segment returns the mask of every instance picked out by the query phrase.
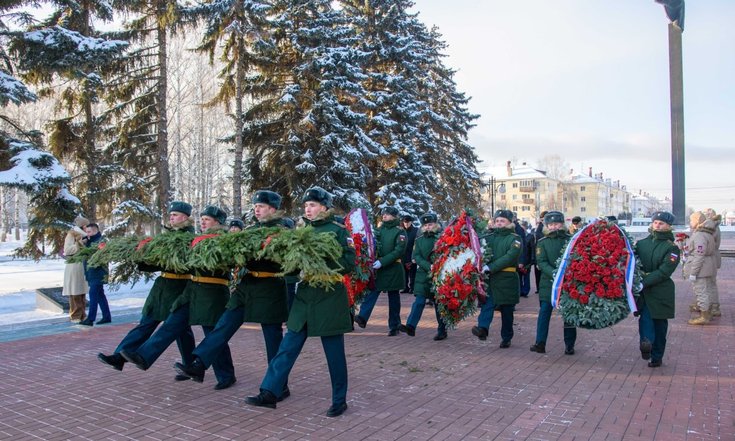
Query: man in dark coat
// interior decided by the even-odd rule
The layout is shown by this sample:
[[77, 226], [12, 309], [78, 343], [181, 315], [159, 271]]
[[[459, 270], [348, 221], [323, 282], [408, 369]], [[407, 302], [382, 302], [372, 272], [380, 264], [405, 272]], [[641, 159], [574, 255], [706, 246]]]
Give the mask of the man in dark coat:
[[[95, 324], [105, 324], [111, 322], [111, 315], [107, 298], [104, 292], [104, 285], [106, 282], [108, 271], [107, 267], [89, 267], [85, 259], [84, 264], [85, 277], [89, 286], [89, 296], [90, 300], [87, 318], [78, 324], [92, 327], [97, 314], [98, 304], [102, 314], [102, 318]], [[98, 247], [102, 240], [102, 236], [97, 223], [89, 223], [85, 228], [87, 236], [83, 241], [86, 247]]]
[[[161, 271], [149, 293], [143, 308], [139, 324], [128, 333], [119, 344], [112, 355], [98, 354], [97, 358], [102, 362], [121, 372], [126, 361], [119, 353], [124, 350], [135, 352], [154, 332], [159, 324], [168, 317], [172, 305], [183, 292], [191, 278], [191, 274], [179, 274], [166, 268], [159, 268], [143, 264], [139, 264], [139, 270], [149, 272]], [[175, 201], [170, 204], [168, 225], [164, 225], [165, 234], [194, 233], [193, 223], [190, 218], [192, 208], [190, 204], [180, 201]], [[182, 360], [185, 364], [192, 363], [191, 355], [194, 348], [195, 342], [191, 327], [187, 327], [176, 339]], [[176, 381], [189, 380], [187, 376], [176, 375]]]
[[[188, 376], [197, 382], [202, 382], [206, 370], [215, 360], [244, 322], [252, 322], [260, 324], [265, 342], [267, 361], [271, 361], [277, 352], [283, 336], [282, 326], [288, 316], [286, 281], [277, 274], [283, 270], [278, 263], [268, 260], [258, 259], [247, 262], [243, 276], [237, 285], [227, 305], [226, 309], [211, 332], [201, 342], [193, 352], [194, 359], [191, 364], [176, 363], [175, 368], [179, 374]], [[247, 229], [277, 227], [286, 228], [280, 206], [282, 198], [279, 194], [268, 190], [258, 190], [252, 199], [255, 222]], [[291, 394], [286, 385], [280, 397], [285, 398]]]
[[[288, 318], [287, 331], [276, 355], [270, 362], [258, 395], [246, 397], [246, 403], [255, 406], [275, 408], [278, 400], [282, 399], [289, 374], [299, 355], [308, 337], [320, 337], [327, 361], [332, 387], [332, 403], [326, 413], [327, 417], [335, 417], [344, 413], [347, 408], [346, 396], [348, 381], [348, 375], [344, 345], [344, 334], [353, 330], [346, 288], [343, 283], [336, 283], [329, 289], [312, 285], [306, 280], [302, 280], [298, 285], [295, 299]], [[342, 249], [342, 253], [336, 261], [331, 262], [330, 267], [339, 268], [342, 274], [347, 274], [354, 268], [355, 250], [349, 233], [345, 226], [336, 222], [332, 210], [332, 195], [320, 187], [311, 187], [302, 198], [304, 205], [304, 223], [313, 227], [315, 231], [333, 233]]]
[[[124, 350], [119, 353], [127, 360], [143, 370], [147, 370], [185, 329], [192, 325], [201, 325], [205, 337], [210, 334], [225, 309], [229, 299], [229, 272], [205, 270], [200, 268], [190, 268], [191, 280], [183, 292], [171, 306], [171, 312], [166, 320], [150, 338], [135, 351]], [[224, 234], [227, 215], [222, 209], [214, 206], [208, 206], [200, 214], [201, 229], [205, 234], [196, 238], [192, 245], [196, 246], [199, 241], [205, 240], [213, 234]], [[236, 380], [229, 346], [225, 345], [212, 363], [217, 381], [215, 390], [225, 389], [235, 384]]]
[[666, 336], [668, 329], [668, 319], [674, 318], [675, 304], [675, 285], [671, 278], [680, 260], [680, 250], [674, 243], [674, 236], [672, 230], [675, 218], [671, 213], [659, 211], [653, 214], [649, 236], [637, 242], [635, 246], [635, 252], [643, 270], [642, 290], [638, 298], [640, 346], [641, 355], [644, 360], [650, 360], [648, 366], [654, 368], [661, 366], [666, 344]]
[[413, 224], [414, 218], [410, 215], [404, 215], [402, 218], [402, 226], [406, 235], [406, 244], [404, 256], [402, 258], [402, 264], [404, 265], [405, 273], [405, 286], [401, 293], [414, 293], [414, 288], [417, 269], [416, 263], [413, 262], [412, 255], [417, 234], [417, 229]]
[[407, 241], [405, 233], [398, 225], [398, 210], [394, 207], [387, 207], [383, 209], [381, 226], [375, 229], [375, 234], [377, 258], [373, 266], [376, 271], [375, 289], [367, 295], [361, 305], [359, 314], [354, 319], [360, 328], [365, 328], [379, 295], [381, 291], [387, 291], [389, 304], [389, 316], [388, 320], [389, 330], [388, 336], [394, 336], [398, 335], [401, 323], [400, 312], [400, 291], [404, 285], [405, 272], [401, 259], [404, 255]]
[[492, 308], [501, 311], [501, 339], [500, 348], [509, 348], [514, 333], [513, 328], [514, 311], [515, 305], [519, 303], [519, 290], [520, 286], [517, 274], [518, 262], [522, 246], [521, 239], [514, 231], [513, 214], [510, 210], [499, 210], [495, 213], [494, 226], [492, 233], [484, 238], [484, 246], [490, 250], [490, 255], [485, 257], [483, 271], [489, 279], [489, 292], [493, 300], [488, 299], [482, 308], [478, 322], [478, 326], [473, 327], [472, 333], [481, 340], [485, 340], [488, 334], [489, 326], [492, 319]]

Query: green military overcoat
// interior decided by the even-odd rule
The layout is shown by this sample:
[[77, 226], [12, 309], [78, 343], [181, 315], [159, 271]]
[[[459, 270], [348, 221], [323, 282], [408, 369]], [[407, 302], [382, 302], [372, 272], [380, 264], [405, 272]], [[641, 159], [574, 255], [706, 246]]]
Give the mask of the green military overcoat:
[[399, 219], [394, 219], [383, 223], [380, 227], [376, 228], [374, 232], [377, 248], [377, 257], [382, 266], [376, 273], [376, 291], [395, 291], [402, 290], [405, 286], [405, 270], [400, 258], [405, 254], [406, 240], [405, 231], [398, 227]]
[[514, 233], [514, 225], [510, 224], [507, 228], [499, 228], [493, 229], [491, 234], [485, 237], [486, 246], [490, 247], [491, 253], [490, 260], [485, 262], [489, 269], [489, 287], [495, 306], [519, 304], [520, 299], [520, 286], [517, 269], [522, 246], [522, 239]]
[[673, 233], [669, 231], [665, 232], [652, 231], [649, 236], [637, 242], [635, 246], [635, 253], [640, 262], [643, 273], [643, 289], [638, 300], [639, 308], [644, 303], [648, 306], [652, 319], [669, 319], [675, 317], [675, 285], [671, 277], [679, 263], [680, 257], [680, 250], [674, 243]]
[[551, 302], [551, 291], [553, 282], [554, 274], [557, 268], [557, 261], [565, 249], [565, 245], [571, 236], [567, 233], [566, 229], [562, 229], [551, 232], [545, 231], [544, 236], [537, 242], [536, 251], [536, 264], [541, 272], [539, 284], [539, 302]]
[[[243, 321], [268, 324], [279, 324], [285, 322], [288, 316], [287, 293], [287, 287], [284, 277], [256, 277], [264, 273], [279, 273], [283, 270], [278, 263], [268, 260], [254, 260], [247, 263], [244, 275], [232, 295], [227, 305], [228, 310], [243, 306]], [[278, 227], [286, 228], [281, 217], [275, 217], [253, 224], [247, 229]]]
[[[301, 281], [298, 285], [293, 304], [287, 322], [288, 329], [294, 332], [299, 332], [306, 326], [308, 336], [329, 336], [343, 334], [352, 331], [352, 323], [346, 288], [343, 283], [339, 282], [332, 285], [330, 289], [312, 286], [307, 281]], [[343, 225], [335, 221], [333, 214], [328, 212], [313, 221], [304, 218], [305, 223], [312, 226], [317, 232], [330, 232], [334, 234], [342, 248], [342, 254], [337, 260], [330, 263], [330, 268], [340, 268], [340, 274], [346, 274], [354, 270], [355, 258], [355, 250], [348, 231]]]
[[[230, 297], [229, 286], [220, 284], [190, 281], [182, 294], [173, 304], [171, 310], [172, 312], [185, 305], [189, 304], [189, 325], [215, 326], [221, 315], [225, 310]], [[189, 270], [192, 276], [205, 277], [228, 280], [230, 279], [230, 273], [221, 271], [211, 271], [194, 268]], [[207, 233], [212, 233], [209, 229]]]
[[[172, 306], [177, 299], [181, 296], [189, 282], [189, 279], [171, 279], [160, 276], [156, 278], [143, 307], [142, 315], [149, 317], [157, 321], [165, 321], [171, 311]], [[166, 234], [195, 233], [190, 219], [180, 225], [172, 227], [165, 227], [170, 230], [161, 234]], [[173, 271], [166, 269], [143, 264], [139, 264], [139, 270], [148, 272], [163, 271], [173, 273]]]
[[421, 295], [427, 298], [434, 298], [434, 294], [432, 290], [431, 268], [435, 256], [433, 252], [434, 246], [439, 237], [440, 229], [438, 226], [432, 230], [425, 230], [415, 240], [412, 257], [417, 266], [414, 288], [414, 294], [417, 296]]

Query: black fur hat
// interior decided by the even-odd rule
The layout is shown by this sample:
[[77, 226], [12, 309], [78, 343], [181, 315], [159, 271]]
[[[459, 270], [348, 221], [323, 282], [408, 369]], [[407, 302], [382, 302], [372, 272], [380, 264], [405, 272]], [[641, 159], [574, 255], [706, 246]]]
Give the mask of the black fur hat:
[[191, 216], [192, 209], [191, 205], [185, 202], [181, 201], [172, 201], [169, 207], [169, 212], [178, 212], [186, 215], [187, 216]]
[[278, 193], [272, 191], [266, 190], [259, 190], [253, 195], [252, 202], [254, 204], [259, 203], [266, 204], [276, 209], [279, 209], [281, 204], [282, 198]]
[[207, 216], [211, 217], [216, 220], [219, 224], [224, 225], [226, 224], [227, 214], [226, 212], [218, 207], [214, 206], [207, 206], [200, 214], [200, 216]]
[[332, 208], [332, 195], [321, 187], [315, 186], [307, 190], [302, 198], [302, 203], [313, 201], [323, 205], [328, 208]]
[[429, 212], [424, 214], [420, 217], [420, 221], [422, 225], [424, 225], [428, 223], [438, 223], [438, 215], [432, 212]]
[[399, 217], [399, 211], [397, 208], [390, 206], [386, 206], [388, 207], [384, 207], [381, 211], [381, 214], [386, 214], [391, 215], [395, 217]]
[[503, 218], [507, 219], [508, 221], [513, 222], [514, 216], [512, 211], [508, 210], [497, 210], [495, 213], [494, 218], [502, 217]]
[[548, 211], [546, 215], [544, 216], [543, 220], [544, 224], [555, 223], [564, 223], [565, 219], [563, 213], [562, 213], [558, 211]]
[[666, 223], [669, 225], [674, 225], [675, 220], [675, 216], [671, 213], [663, 211], [659, 211], [652, 214], [651, 220], [654, 221], [658, 220]]

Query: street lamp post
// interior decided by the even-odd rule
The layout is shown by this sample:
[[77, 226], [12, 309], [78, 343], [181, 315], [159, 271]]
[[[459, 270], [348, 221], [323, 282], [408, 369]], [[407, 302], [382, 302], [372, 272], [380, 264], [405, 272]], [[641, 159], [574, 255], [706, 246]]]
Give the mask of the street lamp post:
[[496, 190], [498, 193], [505, 194], [505, 184], [501, 183], [496, 187], [496, 181], [493, 175], [490, 179], [491, 199], [491, 216], [495, 216], [495, 196]]

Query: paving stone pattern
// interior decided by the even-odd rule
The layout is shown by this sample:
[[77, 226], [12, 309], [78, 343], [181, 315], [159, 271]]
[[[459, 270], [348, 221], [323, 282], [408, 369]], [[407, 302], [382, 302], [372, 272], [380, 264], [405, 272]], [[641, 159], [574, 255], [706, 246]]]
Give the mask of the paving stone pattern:
[[[637, 321], [632, 316], [609, 330], [579, 330], [576, 355], [564, 356], [560, 317], [553, 315], [546, 355], [529, 352], [535, 333], [537, 297], [523, 299], [517, 310], [513, 346], [499, 350], [499, 315], [495, 317], [487, 342], [478, 341], [469, 331], [475, 320], [465, 321], [443, 341], [433, 342], [435, 319], [428, 307], [415, 336], [387, 337], [387, 298], [382, 296], [367, 327], [345, 336], [349, 370], [348, 411], [339, 418], [326, 418], [331, 392], [323, 351], [319, 339], [309, 339], [290, 377], [291, 396], [274, 410], [244, 406], [243, 397], [256, 393], [266, 367], [263, 341], [259, 327], [246, 324], [230, 342], [239, 382], [225, 391], [214, 391], [214, 375], [208, 370], [204, 383], [174, 382], [172, 365], [179, 355], [174, 344], [146, 373], [128, 365], [119, 373], [95, 360], [97, 351], [110, 352], [133, 325], [128, 323], [0, 343], [0, 439], [40, 440], [340, 440], [735, 440], [735, 335], [733, 324], [735, 313], [735, 259], [724, 259], [719, 281], [723, 316], [707, 326], [687, 326], [688, 306], [693, 296], [690, 284], [677, 274], [677, 317], [670, 322], [669, 340], [663, 368], [650, 369], [638, 352]], [[402, 318], [406, 318], [414, 296], [402, 295]]]

